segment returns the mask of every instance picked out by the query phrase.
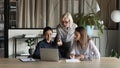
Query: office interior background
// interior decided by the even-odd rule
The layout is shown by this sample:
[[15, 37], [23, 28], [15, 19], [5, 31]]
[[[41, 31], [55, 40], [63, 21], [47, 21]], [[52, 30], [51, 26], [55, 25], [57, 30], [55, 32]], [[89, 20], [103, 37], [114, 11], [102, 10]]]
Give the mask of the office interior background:
[[[104, 25], [107, 27], [99, 37], [98, 32], [97, 28], [96, 30], [95, 28], [93, 35], [95, 37], [93, 40], [95, 41], [96, 45], [100, 52], [101, 56], [101, 57], [106, 56], [110, 56], [111, 50], [113, 49], [118, 52], [119, 56], [120, 54], [120, 28], [120, 24], [116, 23], [112, 21], [110, 16], [112, 11], [116, 9], [120, 9], [120, 0], [118, 3], [117, 0], [0, 0], [0, 40], [0, 57], [10, 58], [14, 58], [17, 56], [27, 55], [29, 54], [28, 51], [29, 47], [28, 47], [26, 42], [25, 41], [26, 38], [19, 38], [17, 37], [25, 35], [29, 37], [33, 36], [35, 37], [39, 35], [42, 35], [42, 31], [44, 27], [49, 26], [53, 28], [54, 29], [54, 33], [53, 36], [57, 35], [56, 34], [56, 30], [55, 29], [58, 24], [59, 24], [61, 16], [66, 12], [70, 12], [73, 15], [77, 13], [81, 13], [83, 12], [86, 14], [90, 12], [98, 12], [104, 22]], [[37, 38], [36, 44], [37, 42], [43, 38]], [[34, 49], [35, 47], [36, 43], [33, 47]], [[93, 10], [90, 9], [92, 8]]]

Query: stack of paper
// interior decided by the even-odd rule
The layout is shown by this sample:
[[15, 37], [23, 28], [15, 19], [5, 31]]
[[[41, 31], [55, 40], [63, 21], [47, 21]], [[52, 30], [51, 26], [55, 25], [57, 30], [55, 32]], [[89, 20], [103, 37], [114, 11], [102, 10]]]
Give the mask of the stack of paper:
[[80, 62], [80, 60], [78, 59], [66, 59], [66, 62]]

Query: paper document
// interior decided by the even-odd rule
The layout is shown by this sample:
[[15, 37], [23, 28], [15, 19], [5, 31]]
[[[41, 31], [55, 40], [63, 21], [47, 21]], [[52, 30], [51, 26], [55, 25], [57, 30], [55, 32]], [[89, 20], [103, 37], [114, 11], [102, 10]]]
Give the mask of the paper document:
[[66, 59], [66, 62], [80, 62], [80, 60], [78, 59]]
[[21, 58], [19, 59], [23, 62], [35, 61], [37, 61], [35, 59], [31, 58]]

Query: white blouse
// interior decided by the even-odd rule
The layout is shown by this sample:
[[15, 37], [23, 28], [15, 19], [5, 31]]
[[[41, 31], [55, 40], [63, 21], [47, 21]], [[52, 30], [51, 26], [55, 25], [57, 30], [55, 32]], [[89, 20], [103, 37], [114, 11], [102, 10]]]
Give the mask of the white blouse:
[[[76, 56], [77, 56], [81, 54], [85, 56], [85, 59], [83, 60], [89, 60], [96, 59], [100, 59], [100, 54], [97, 48], [92, 40], [89, 40], [87, 49], [83, 49], [79, 46], [81, 45], [76, 44], [78, 43], [74, 41], [72, 46], [71, 51], [70, 53], [75, 55]], [[78, 45], [78, 46], [77, 47], [77, 45]]]

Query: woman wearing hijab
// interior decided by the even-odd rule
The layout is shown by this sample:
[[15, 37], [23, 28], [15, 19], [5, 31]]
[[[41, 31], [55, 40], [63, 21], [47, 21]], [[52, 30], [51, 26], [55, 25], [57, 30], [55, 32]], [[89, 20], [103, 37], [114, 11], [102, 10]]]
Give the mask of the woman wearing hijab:
[[59, 47], [59, 50], [61, 54], [62, 58], [69, 58], [69, 56], [71, 45], [73, 41], [74, 35], [74, 31], [77, 26], [74, 22], [73, 24], [73, 19], [70, 13], [68, 12], [63, 15], [60, 23], [57, 27], [57, 38], [56, 36], [57, 40], [57, 43]]

